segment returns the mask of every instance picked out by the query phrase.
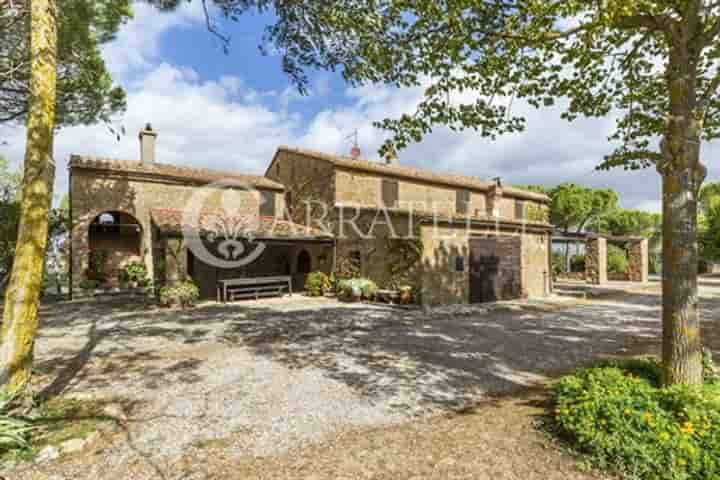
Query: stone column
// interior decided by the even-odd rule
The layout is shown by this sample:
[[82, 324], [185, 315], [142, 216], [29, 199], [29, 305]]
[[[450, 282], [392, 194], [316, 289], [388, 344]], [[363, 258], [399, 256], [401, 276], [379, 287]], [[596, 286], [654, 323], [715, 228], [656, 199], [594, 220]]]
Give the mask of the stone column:
[[187, 253], [183, 240], [180, 238], [167, 238], [165, 246], [165, 274], [167, 284], [171, 284], [179, 281], [186, 280], [187, 276]]
[[599, 237], [596, 237], [587, 239], [586, 246], [585, 269], [586, 282], [591, 284], [600, 285], [607, 283], [607, 242], [605, 238]]
[[634, 282], [648, 282], [649, 265], [648, 252], [648, 239], [643, 239], [641, 240], [632, 242], [627, 250], [628, 260], [628, 280]]

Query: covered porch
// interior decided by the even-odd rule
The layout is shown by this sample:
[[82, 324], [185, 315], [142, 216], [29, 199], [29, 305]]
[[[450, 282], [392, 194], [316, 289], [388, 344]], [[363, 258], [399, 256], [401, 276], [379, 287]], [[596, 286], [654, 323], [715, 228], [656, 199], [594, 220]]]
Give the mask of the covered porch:
[[156, 250], [156, 270], [159, 274], [161, 283], [167, 284], [186, 279], [191, 280], [199, 287], [201, 299], [218, 299], [218, 288], [226, 281], [237, 279], [261, 279], [267, 277], [289, 277], [291, 290], [295, 292], [302, 292], [309, 272], [320, 271], [329, 274], [333, 271], [335, 259], [335, 239], [321, 231], [276, 218], [242, 219], [247, 228], [232, 230], [234, 235], [228, 235], [228, 229], [209, 228], [204, 218], [198, 221], [198, 225], [183, 225], [183, 211], [164, 209], [152, 211]]

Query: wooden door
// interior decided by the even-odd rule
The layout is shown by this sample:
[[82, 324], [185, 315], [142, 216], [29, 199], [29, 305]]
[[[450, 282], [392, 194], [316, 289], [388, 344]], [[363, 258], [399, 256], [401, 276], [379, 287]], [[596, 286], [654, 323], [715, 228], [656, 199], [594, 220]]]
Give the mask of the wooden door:
[[470, 252], [470, 286], [469, 299], [470, 303], [479, 303], [520, 298], [522, 294], [521, 277], [521, 238], [516, 236], [473, 237], [469, 242]]

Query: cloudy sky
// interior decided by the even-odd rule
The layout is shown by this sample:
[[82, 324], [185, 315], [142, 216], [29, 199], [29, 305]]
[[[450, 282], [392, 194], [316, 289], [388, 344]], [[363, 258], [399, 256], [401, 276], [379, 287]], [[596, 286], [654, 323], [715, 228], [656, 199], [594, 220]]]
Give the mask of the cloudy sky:
[[[223, 24], [224, 31], [232, 37], [229, 54], [224, 54], [219, 41], [206, 31], [198, 1], [173, 14], [160, 14], [143, 5], [135, 6], [135, 18], [123, 27], [117, 39], [104, 47], [105, 59], [116, 81], [128, 91], [128, 110], [113, 123], [125, 127], [127, 134], [118, 142], [104, 125], [61, 129], [56, 140], [55, 155], [58, 165], [57, 198], [67, 191], [67, 161], [71, 153], [130, 159], [138, 158], [137, 131], [148, 121], [158, 131], [157, 158], [160, 162], [262, 174], [278, 144], [308, 147], [331, 153], [347, 154], [351, 146], [350, 135], [357, 129], [363, 156], [376, 159], [377, 150], [387, 134], [372, 127], [373, 121], [411, 110], [421, 94], [416, 90], [397, 91], [379, 86], [350, 89], [337, 76], [322, 72], [313, 73], [311, 95], [299, 96], [282, 73], [278, 57], [260, 55], [257, 46], [268, 18], [249, 14], [236, 23]], [[499, 176], [513, 184], [536, 183], [551, 185], [566, 181], [618, 190], [623, 207], [659, 210], [659, 177], [652, 169], [640, 172], [595, 172], [593, 168], [610, 149], [605, 140], [612, 127], [612, 120], [577, 121], [570, 124], [560, 119], [558, 111], [529, 109], [519, 105], [513, 108], [527, 111], [527, 131], [490, 141], [472, 132], [454, 133], [440, 128], [422, 142], [399, 153], [401, 163], [487, 178]], [[0, 128], [0, 138], [6, 142], [0, 150], [15, 166], [21, 162], [24, 145], [23, 128], [4, 126]], [[712, 180], [720, 178], [720, 167], [712, 159], [720, 150], [717, 144], [703, 150]]]

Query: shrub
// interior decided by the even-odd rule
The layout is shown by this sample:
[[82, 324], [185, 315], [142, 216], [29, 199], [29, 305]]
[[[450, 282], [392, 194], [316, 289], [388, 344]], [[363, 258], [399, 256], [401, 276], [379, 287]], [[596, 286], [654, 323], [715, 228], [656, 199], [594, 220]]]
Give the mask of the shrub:
[[607, 245], [607, 269], [608, 273], [626, 273], [628, 266], [628, 262], [626, 252], [621, 248], [615, 245]]
[[97, 280], [87, 278], [80, 281], [79, 286], [82, 289], [88, 290], [92, 290], [96, 289], [100, 286], [100, 282]]
[[25, 420], [11, 415], [9, 411], [10, 409], [11, 399], [4, 391], [0, 391], [0, 453], [11, 450], [29, 448], [28, 439], [30, 432], [35, 429]]
[[552, 272], [555, 279], [562, 274], [565, 270], [565, 258], [563, 254], [559, 252], [552, 252]]
[[585, 255], [580, 254], [571, 256], [570, 262], [571, 266], [571, 272], [585, 272]]
[[306, 293], [310, 296], [322, 296], [330, 290], [332, 285], [331, 280], [325, 273], [318, 271], [308, 274], [305, 284]]
[[571, 441], [579, 451], [588, 455], [591, 463], [600, 468], [623, 474], [629, 478], [650, 479], [710, 479], [720, 477], [720, 383], [710, 381], [701, 387], [674, 386], [667, 388], [660, 388], [661, 369], [655, 361], [638, 360], [629, 362], [609, 363], [599, 367], [581, 370], [560, 380], [554, 387], [555, 417], [560, 433]]
[[89, 254], [89, 267], [86, 273], [87, 278], [93, 280], [97, 280], [101, 282], [106, 280], [107, 276], [106, 268], [109, 257], [109, 252], [106, 250], [92, 250]]
[[165, 306], [171, 306], [178, 305], [184, 308], [191, 306], [199, 299], [199, 289], [192, 281], [181, 281], [168, 286], [166, 286], [160, 289], [160, 303]]
[[343, 280], [338, 283], [338, 295], [340, 299], [348, 301], [359, 299], [372, 299], [375, 295], [378, 289], [377, 285], [371, 280], [363, 278], [357, 278], [355, 279]]
[[139, 262], [132, 262], [125, 266], [123, 271], [124, 279], [130, 282], [145, 283], [147, 276], [147, 270], [144, 264]]

